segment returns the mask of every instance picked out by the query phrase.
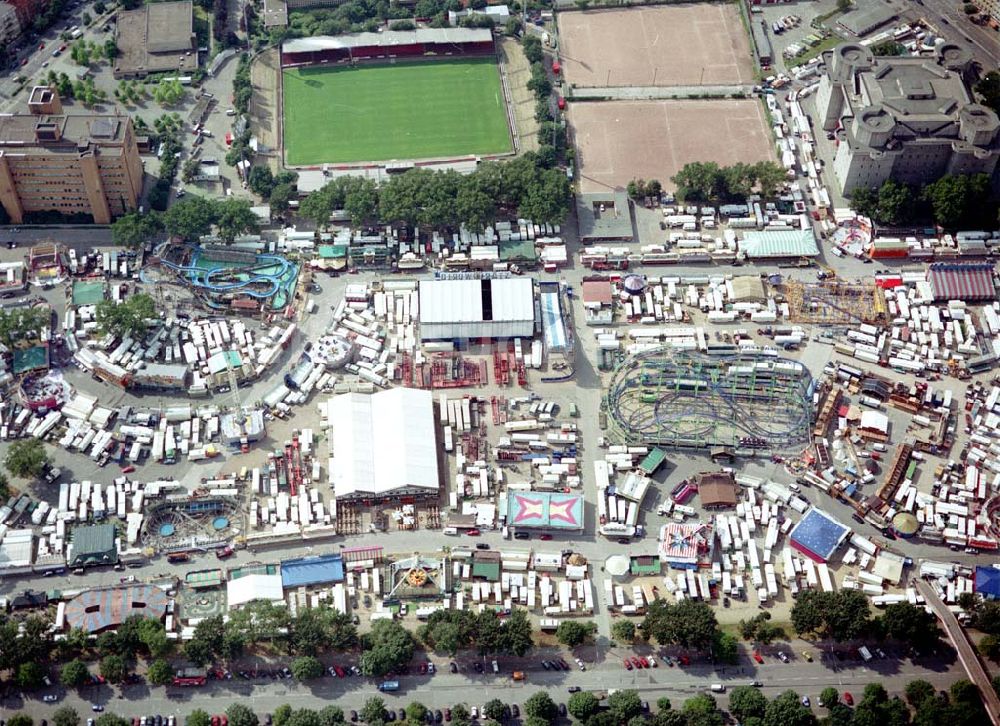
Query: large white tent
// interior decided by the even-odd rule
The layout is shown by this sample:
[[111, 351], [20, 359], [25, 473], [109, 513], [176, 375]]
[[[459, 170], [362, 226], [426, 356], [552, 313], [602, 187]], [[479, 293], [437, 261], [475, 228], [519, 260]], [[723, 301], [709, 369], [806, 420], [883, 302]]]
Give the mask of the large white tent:
[[280, 574], [248, 574], [227, 582], [227, 600], [229, 608], [237, 608], [250, 602], [261, 600], [277, 603], [283, 602], [283, 594], [282, 579]]
[[535, 310], [533, 281], [526, 277], [507, 278], [422, 280], [419, 284], [420, 328], [422, 340], [444, 340], [490, 338], [496, 339], [529, 338], [533, 336], [535, 325]]
[[341, 500], [373, 500], [414, 496], [438, 495], [440, 483], [431, 391], [403, 388], [397, 388], [372, 394], [347, 393], [335, 397], [328, 403], [328, 414], [332, 431], [330, 473], [336, 499]]

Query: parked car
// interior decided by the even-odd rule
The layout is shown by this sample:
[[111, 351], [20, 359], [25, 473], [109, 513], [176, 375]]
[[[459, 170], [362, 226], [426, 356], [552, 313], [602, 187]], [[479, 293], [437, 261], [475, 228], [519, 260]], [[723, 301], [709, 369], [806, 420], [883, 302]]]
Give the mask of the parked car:
[[808, 708], [811, 704], [810, 700], [808, 696], [802, 696], [801, 701], [802, 705]]
[[578, 686], [571, 686], [567, 689], [569, 693], [576, 693], [581, 691], [581, 688]]
[[43, 702], [49, 703], [53, 703], [59, 700], [58, 695], [54, 694], [47, 694], [43, 696]]
[[623, 661], [623, 665], [625, 669], [629, 671], [633, 670], [633, 666], [631, 662], [628, 658], [624, 658]]
[[849, 706], [853, 706], [854, 702], [853, 695], [849, 692], [844, 691], [843, 696], [844, 702]]
[[760, 653], [760, 652], [755, 650], [754, 652], [753, 650], [753, 660], [759, 664], [763, 664], [765, 662], [764, 661]]
[[777, 653], [777, 657], [784, 663], [789, 663], [790, 659], [789, 658], [784, 652], [780, 651]]

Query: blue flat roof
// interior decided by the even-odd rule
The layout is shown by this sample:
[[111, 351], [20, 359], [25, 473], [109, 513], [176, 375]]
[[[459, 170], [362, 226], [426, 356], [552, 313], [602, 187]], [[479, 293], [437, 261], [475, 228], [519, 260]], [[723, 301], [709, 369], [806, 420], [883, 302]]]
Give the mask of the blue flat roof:
[[992, 566], [976, 566], [975, 575], [975, 591], [987, 599], [1000, 599], [1000, 569]]
[[281, 568], [282, 585], [285, 589], [304, 586], [341, 582], [345, 579], [345, 570], [341, 555], [320, 555], [281, 561]]
[[824, 560], [830, 557], [850, 531], [848, 527], [842, 524], [830, 515], [816, 508], [811, 508], [803, 517], [790, 533], [791, 542], [800, 546]]

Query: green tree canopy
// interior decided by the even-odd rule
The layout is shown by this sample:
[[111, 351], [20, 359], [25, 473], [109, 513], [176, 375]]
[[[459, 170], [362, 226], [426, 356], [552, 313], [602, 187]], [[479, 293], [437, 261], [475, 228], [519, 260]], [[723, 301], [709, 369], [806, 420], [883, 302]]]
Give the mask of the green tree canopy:
[[342, 708], [335, 705], [328, 705], [321, 709], [318, 714], [320, 726], [338, 726], [345, 723], [345, 716]]
[[258, 726], [259, 720], [257, 715], [251, 707], [241, 703], [233, 703], [226, 710], [228, 722], [231, 726]]
[[128, 664], [124, 657], [117, 655], [108, 655], [103, 658], [100, 663], [100, 674], [111, 683], [121, 683], [125, 681], [129, 671]]
[[837, 689], [831, 686], [823, 689], [820, 694], [820, 705], [830, 709], [832, 707], [839, 702], [840, 695]]
[[764, 726], [813, 726], [818, 722], [810, 710], [802, 705], [799, 694], [788, 689], [770, 702], [765, 709], [764, 720]]
[[259, 229], [258, 217], [253, 210], [250, 200], [241, 198], [230, 197], [216, 203], [216, 223], [219, 235], [225, 242], [232, 242], [238, 235], [256, 233]]
[[946, 229], [952, 230], [964, 227], [974, 227], [984, 223], [995, 223], [996, 219], [995, 205], [990, 204], [991, 191], [989, 178], [985, 173], [974, 175], [947, 175], [924, 187], [924, 197], [930, 205], [935, 221]]
[[28, 714], [18, 712], [12, 715], [6, 720], [7, 726], [33, 726], [33, 720]]
[[[359, 713], [360, 718], [366, 723], [381, 722], [384, 718], [386, 709], [384, 701], [378, 697], [372, 697], [367, 699]], [[388, 622], [386, 621], [376, 621], [379, 622]]]
[[76, 688], [90, 682], [90, 673], [85, 663], [79, 659], [74, 659], [65, 664], [60, 671], [60, 682], [65, 686], [69, 688]]
[[17, 669], [16, 680], [18, 687], [24, 691], [30, 691], [39, 688], [43, 685], [46, 671], [38, 662], [22, 662]]
[[571, 695], [567, 704], [567, 709], [570, 715], [579, 721], [585, 722], [600, 710], [600, 702], [594, 694], [588, 691], [581, 691]]
[[712, 609], [707, 603], [686, 599], [676, 604], [670, 604], [664, 600], [657, 600], [650, 604], [643, 625], [643, 631], [646, 636], [654, 639], [661, 644], [677, 644], [683, 647], [706, 650], [716, 641], [717, 621]]
[[744, 722], [751, 717], [763, 718], [767, 705], [767, 700], [760, 690], [751, 686], [737, 686], [729, 692], [729, 709], [740, 721]]
[[524, 711], [527, 716], [545, 719], [551, 722], [556, 718], [558, 711], [556, 705], [547, 692], [541, 691], [535, 693], [527, 699], [524, 705]]
[[50, 461], [44, 445], [40, 439], [32, 438], [28, 439], [18, 439], [11, 443], [4, 460], [4, 466], [11, 475], [20, 478], [34, 479], [41, 475]]
[[574, 648], [586, 642], [596, 629], [596, 624], [591, 622], [585, 623], [575, 620], [564, 620], [557, 625], [556, 636], [559, 643], [569, 648]]
[[112, 239], [115, 244], [133, 249], [139, 249], [163, 230], [163, 225], [159, 214], [154, 212], [144, 213], [133, 211], [118, 218], [111, 226]]
[[290, 641], [293, 651], [302, 654], [310, 654], [333, 650], [344, 651], [353, 647], [358, 643], [357, 630], [349, 615], [342, 613], [324, 605], [316, 608], [301, 609], [291, 621]]
[[157, 318], [155, 302], [149, 294], [139, 293], [130, 296], [117, 303], [113, 300], [103, 300], [97, 304], [95, 315], [99, 330], [103, 333], [119, 337], [131, 336], [138, 337], [145, 333], [149, 321]]
[[323, 665], [318, 659], [310, 655], [305, 656], [301, 656], [293, 660], [291, 664], [291, 670], [296, 679], [300, 681], [312, 680], [323, 676], [325, 670]]
[[859, 637], [866, 633], [871, 626], [869, 601], [864, 594], [856, 590], [842, 590], [834, 592], [807, 590], [796, 599], [791, 611], [791, 619], [794, 630], [799, 634], [816, 633], [824, 637], [831, 638], [839, 642]]
[[370, 632], [362, 638], [363, 652], [359, 660], [361, 671], [368, 676], [381, 676], [406, 664], [412, 659], [414, 648], [413, 637], [401, 624], [390, 620], [379, 620], [374, 623]]
[[52, 311], [46, 306], [31, 306], [4, 310], [0, 310], [0, 342], [11, 348], [32, 344], [39, 341], [43, 329], [51, 325]]
[[633, 689], [619, 690], [609, 696], [607, 700], [609, 711], [617, 723], [624, 723], [637, 716], [642, 713], [642, 701], [637, 691]]
[[483, 706], [483, 712], [484, 716], [497, 722], [502, 721], [505, 704], [500, 699], [494, 698], [486, 702]]
[[218, 216], [216, 205], [212, 201], [196, 195], [190, 195], [180, 201], [175, 203], [163, 214], [162, 219], [165, 229], [169, 234], [180, 237], [189, 242], [197, 241], [198, 237], [209, 233]]
[[160, 658], [151, 663], [148, 669], [147, 676], [147, 680], [153, 685], [166, 685], [172, 682], [174, 675], [173, 668], [167, 660]]
[[79, 726], [81, 722], [81, 718], [78, 712], [70, 706], [64, 706], [57, 709], [54, 713], [52, 719], [53, 726]]
[[611, 632], [614, 639], [624, 644], [631, 644], [635, 638], [636, 629], [634, 623], [628, 620], [618, 620], [612, 627]]

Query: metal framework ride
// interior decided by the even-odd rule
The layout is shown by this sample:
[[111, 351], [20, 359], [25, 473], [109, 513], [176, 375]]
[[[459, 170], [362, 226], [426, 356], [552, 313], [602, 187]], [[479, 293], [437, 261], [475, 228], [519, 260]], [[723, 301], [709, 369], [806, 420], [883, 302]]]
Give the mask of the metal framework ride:
[[682, 448], [732, 447], [738, 453], [790, 452], [809, 443], [811, 433], [813, 380], [807, 368], [797, 361], [759, 354], [711, 355], [664, 346], [629, 357], [614, 370], [603, 404], [613, 438], [627, 444]]

